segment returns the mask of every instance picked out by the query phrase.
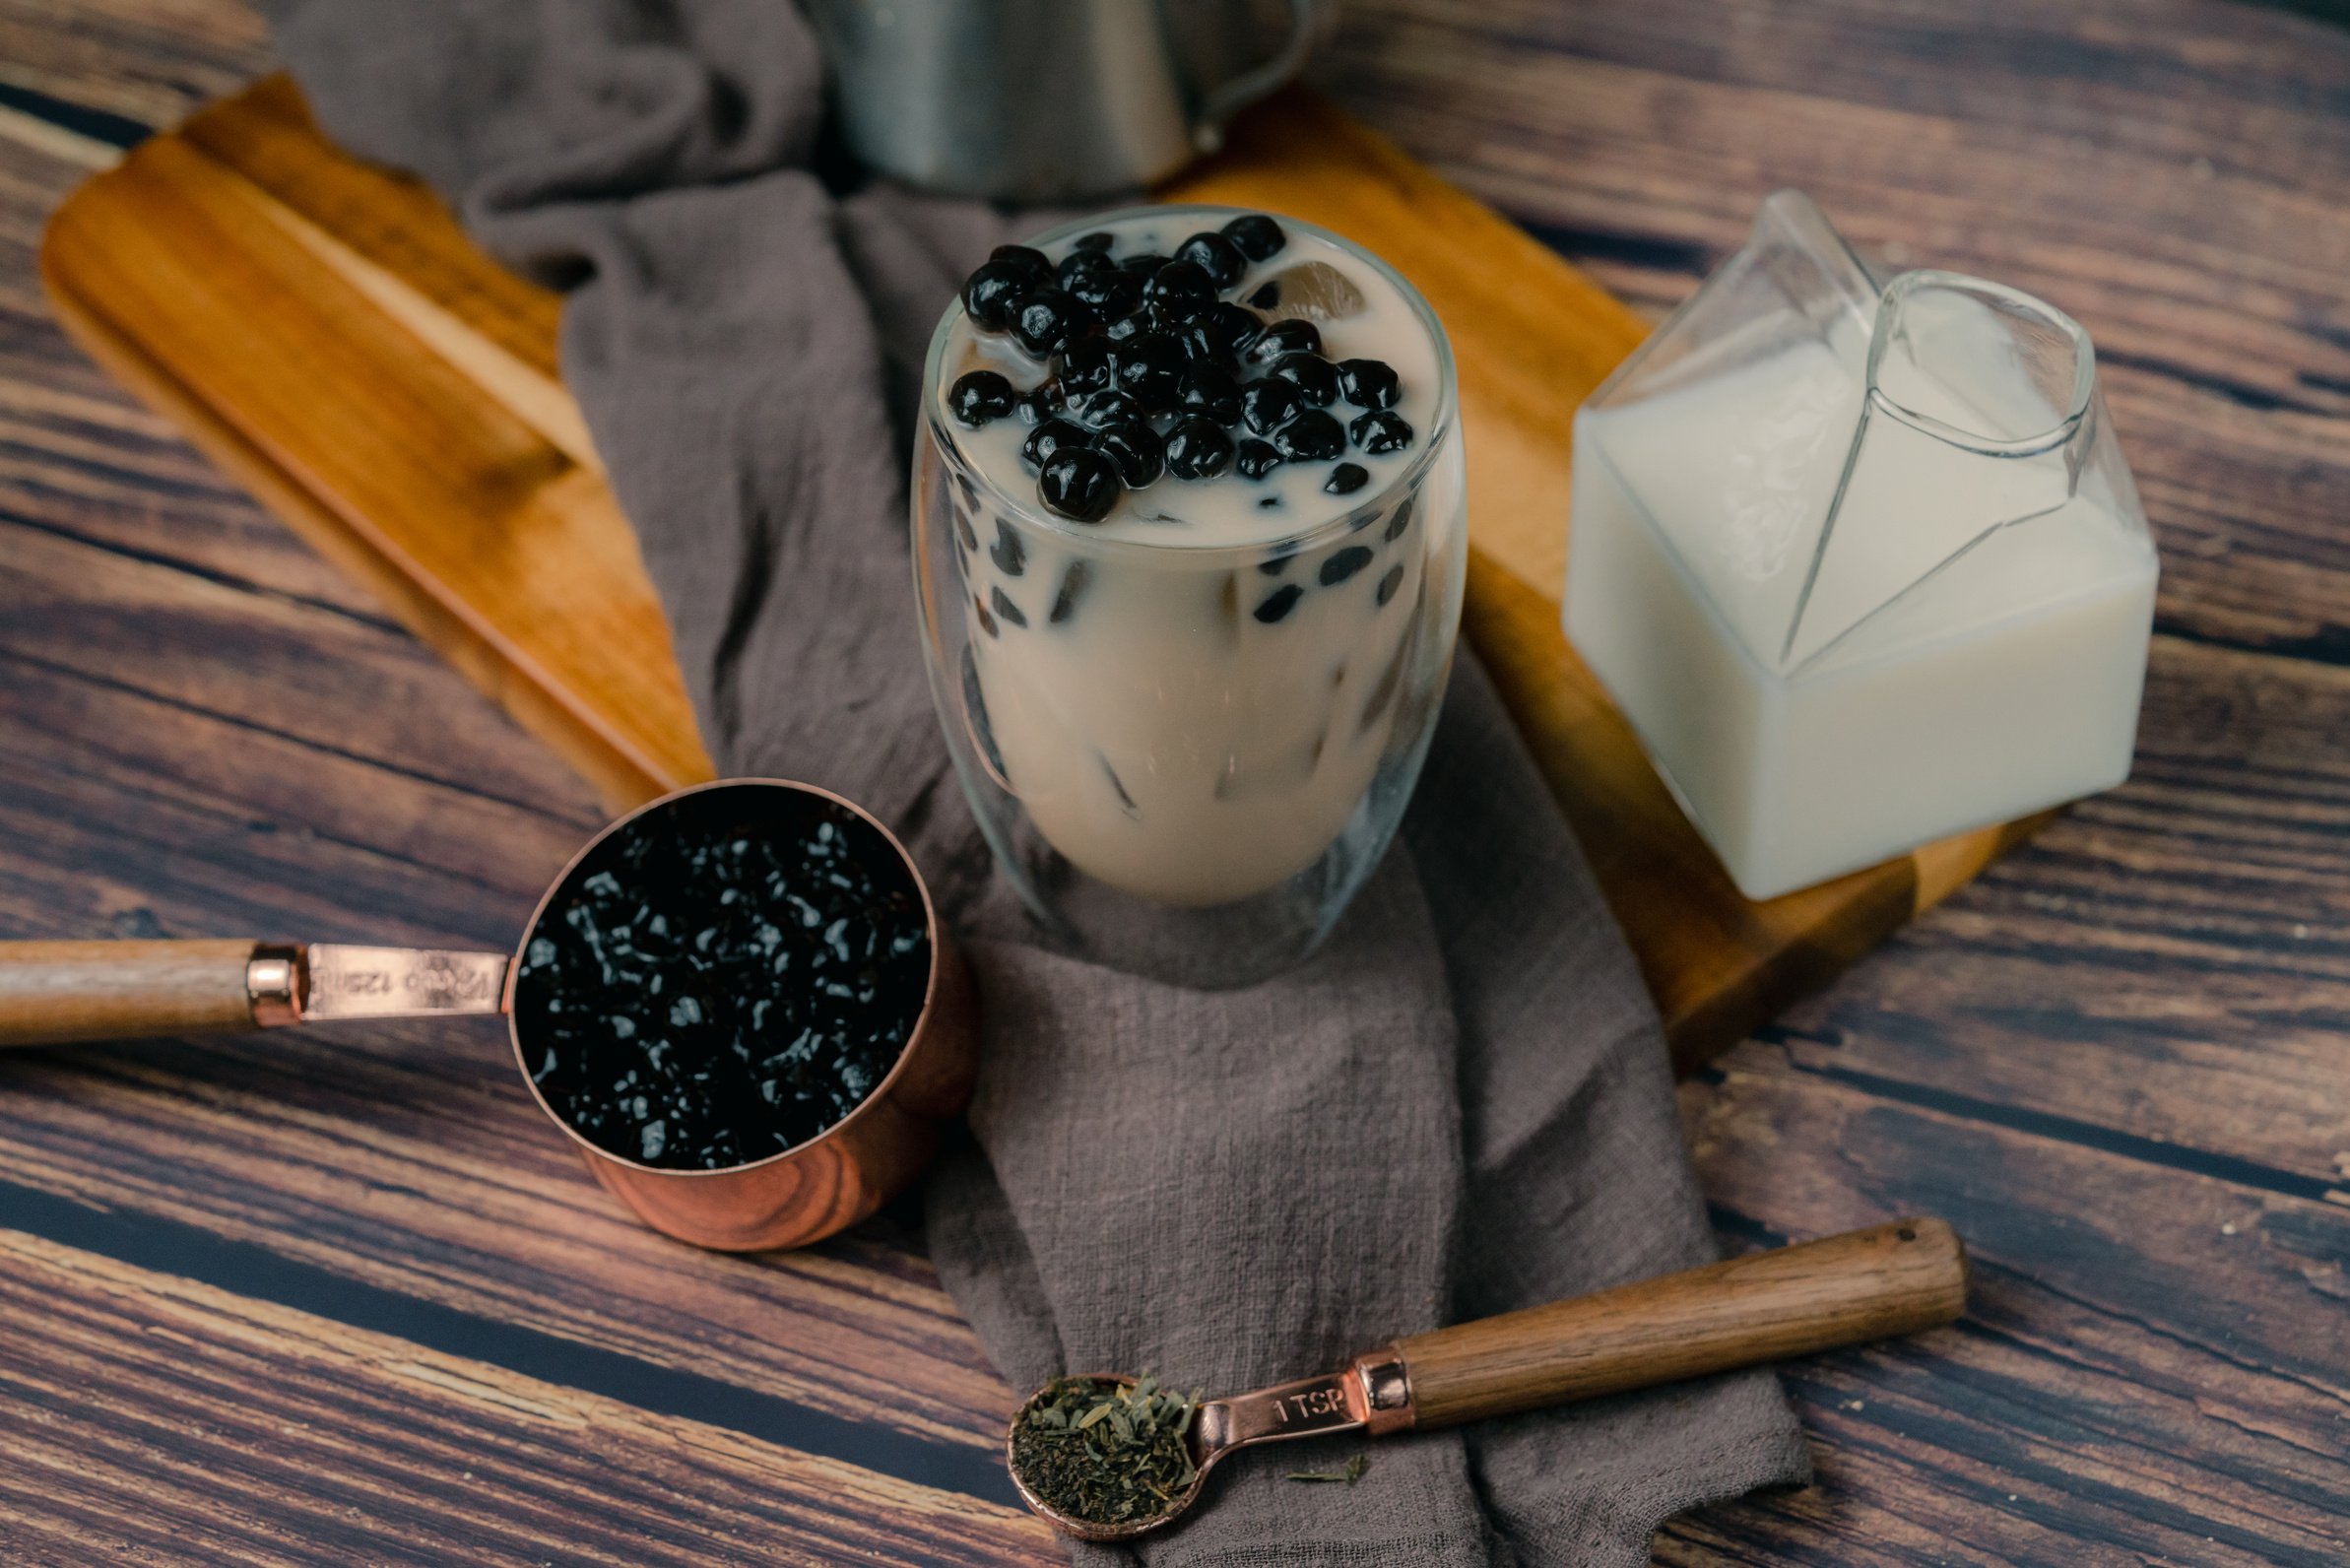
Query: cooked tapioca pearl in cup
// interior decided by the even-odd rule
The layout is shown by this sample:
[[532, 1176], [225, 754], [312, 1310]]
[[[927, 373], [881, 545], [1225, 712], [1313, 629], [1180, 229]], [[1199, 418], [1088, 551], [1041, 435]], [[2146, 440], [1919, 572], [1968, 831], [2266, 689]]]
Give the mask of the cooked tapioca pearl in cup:
[[[1461, 515], [1457, 439], [1444, 451], [1437, 526], [1406, 527], [1430, 464], [1417, 430], [1440, 428], [1443, 352], [1420, 309], [1383, 268], [1316, 230], [1262, 215], [1129, 214], [1058, 243], [1020, 273], [1052, 307], [1086, 291], [1112, 303], [1054, 352], [1038, 353], [1019, 300], [998, 302], [975, 281], [990, 313], [957, 312], [943, 329], [935, 382], [946, 391], [942, 444], [982, 492], [959, 509], [977, 537], [1017, 536], [1017, 552], [958, 550], [968, 637], [956, 686], [983, 762], [1057, 851], [1092, 878], [1158, 904], [1224, 905], [1273, 888], [1322, 858], [1361, 805], [1399, 734], [1414, 734], [1452, 632]], [[1350, 438], [1349, 424], [1373, 412], [1395, 418], [1367, 442]], [[1301, 315], [1243, 301], [1295, 300]]]

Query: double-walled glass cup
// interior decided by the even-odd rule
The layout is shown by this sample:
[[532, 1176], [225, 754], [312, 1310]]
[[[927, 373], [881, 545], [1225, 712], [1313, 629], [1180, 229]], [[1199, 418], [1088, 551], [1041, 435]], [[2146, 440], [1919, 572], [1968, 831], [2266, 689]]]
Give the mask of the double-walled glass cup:
[[[1335, 236], [1284, 217], [1284, 229], [1333, 243], [1392, 282], [1432, 344], [1439, 388], [1410, 458], [1351, 497], [1338, 515], [1290, 535], [1236, 545], [1204, 543], [1180, 528], [1115, 538], [1046, 511], [1027, 476], [1008, 488], [981, 470], [941, 395], [969, 365], [951, 362], [963, 306], [948, 310], [928, 355], [911, 487], [916, 583], [933, 692], [959, 778], [997, 858], [1027, 907], [1070, 949], [1116, 966], [1196, 985], [1241, 985], [1296, 962], [1329, 932], [1393, 838], [1426, 752], [1458, 630], [1466, 556], [1466, 488], [1452, 357], [1440, 324], [1417, 294], [1380, 260]], [[1179, 233], [1230, 220], [1230, 210], [1150, 208]], [[1040, 249], [1139, 216], [1140, 210], [1089, 219], [1037, 236]]]

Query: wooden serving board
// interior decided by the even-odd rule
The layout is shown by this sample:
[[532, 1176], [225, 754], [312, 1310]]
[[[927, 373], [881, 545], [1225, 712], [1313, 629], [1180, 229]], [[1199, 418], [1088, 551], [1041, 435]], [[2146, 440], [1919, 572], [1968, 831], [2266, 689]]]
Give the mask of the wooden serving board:
[[[557, 298], [489, 261], [423, 185], [352, 160], [321, 137], [290, 80], [274, 76], [140, 146], [62, 204], [44, 235], [42, 270], [57, 312], [97, 359], [186, 429], [192, 440], [578, 769], [615, 811], [710, 774], [659, 605], [556, 363]], [[1965, 882], [2041, 819], [1965, 835], [1831, 883], [1758, 905], [1740, 897], [1680, 815], [1626, 727], [1559, 632], [1571, 419], [1576, 405], [1645, 336], [1645, 323], [1537, 242], [1308, 92], [1293, 89], [1236, 124], [1227, 150], [1160, 194], [1291, 213], [1358, 238], [1412, 278], [1447, 324], [1457, 353], [1472, 506], [1467, 631], [1493, 673], [1588, 852], [1657, 995], [1680, 1068], [1692, 1069]]]

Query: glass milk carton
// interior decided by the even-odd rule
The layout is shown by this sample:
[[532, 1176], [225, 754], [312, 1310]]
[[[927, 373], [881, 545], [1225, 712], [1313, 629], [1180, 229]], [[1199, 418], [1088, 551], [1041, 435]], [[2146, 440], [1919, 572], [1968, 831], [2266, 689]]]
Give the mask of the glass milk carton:
[[1765, 201], [1748, 241], [1585, 405], [1577, 417], [1565, 629], [1616, 701], [1688, 815], [1748, 897], [1773, 897], [1946, 836], [2117, 785], [2128, 774], [2158, 571], [2142, 509], [2095, 383], [2091, 343], [2071, 318], [2012, 289], [1937, 270], [1906, 273], [1881, 291], [1807, 197], [1783, 191]]

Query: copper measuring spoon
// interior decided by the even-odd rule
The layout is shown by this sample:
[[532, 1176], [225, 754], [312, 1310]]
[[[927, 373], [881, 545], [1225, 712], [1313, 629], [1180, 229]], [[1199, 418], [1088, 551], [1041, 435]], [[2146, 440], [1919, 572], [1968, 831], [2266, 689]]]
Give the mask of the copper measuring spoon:
[[[319, 1021], [503, 1013], [518, 1069], [536, 1104], [569, 1137], [595, 1179], [648, 1224], [683, 1241], [725, 1251], [804, 1246], [864, 1218], [914, 1179], [936, 1148], [941, 1124], [961, 1113], [975, 1075], [975, 1008], [970, 978], [910, 857], [886, 827], [852, 802], [813, 786], [775, 779], [730, 779], [685, 789], [646, 804], [602, 828], [557, 874], [526, 923], [513, 953], [203, 940], [0, 943], [0, 1048], [164, 1035], [240, 1032]], [[517, 1016], [514, 1004], [519, 958], [561, 894], [604, 843], [660, 814], [723, 814], [751, 832], [776, 792], [794, 792], [844, 808], [894, 852], [921, 897], [932, 955], [922, 1009], [890, 1072], [847, 1116], [812, 1140], [755, 1161], [715, 1170], [669, 1169], [639, 1163], [590, 1143], [554, 1110], [530, 1077], [527, 1052], [533, 1020]]]
[[[1917, 1217], [1795, 1245], [1415, 1336], [1359, 1356], [1339, 1371], [1201, 1404], [1189, 1436], [1195, 1477], [1165, 1512], [1145, 1520], [1100, 1525], [1064, 1514], [1032, 1492], [1011, 1460], [1024, 1405], [1006, 1435], [1006, 1458], [1015, 1485], [1030, 1508], [1063, 1533], [1095, 1542], [1130, 1538], [1172, 1525], [1196, 1503], [1210, 1470], [1233, 1451], [1259, 1444], [1359, 1430], [1370, 1437], [1510, 1414], [1740, 1368], [1946, 1324], [1962, 1312], [1970, 1272], [1962, 1242], [1942, 1220]], [[1100, 1373], [1099, 1380], [1132, 1385], [1130, 1376]]]

